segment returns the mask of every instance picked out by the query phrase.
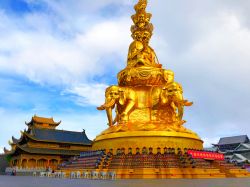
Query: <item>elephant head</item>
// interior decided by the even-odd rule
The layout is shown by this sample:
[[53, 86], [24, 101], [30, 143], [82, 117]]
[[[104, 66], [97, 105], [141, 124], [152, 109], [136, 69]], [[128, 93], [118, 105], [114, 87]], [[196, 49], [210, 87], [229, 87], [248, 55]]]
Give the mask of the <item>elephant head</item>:
[[183, 115], [184, 111], [184, 106], [190, 106], [194, 103], [187, 100], [184, 100], [183, 95], [183, 91], [182, 86], [178, 83], [174, 82], [171, 84], [169, 84], [164, 87], [163, 86], [163, 90], [161, 93], [161, 100], [162, 104], [169, 104], [172, 108], [176, 114], [178, 120], [182, 120]]
[[[105, 94], [105, 103], [96, 109], [101, 110], [106, 110], [107, 115], [109, 123], [109, 126], [111, 126], [117, 121], [127, 121], [128, 115], [128, 114], [131, 110], [133, 107], [135, 103], [135, 96], [136, 96], [135, 92], [131, 89], [123, 87], [115, 86], [111, 86], [107, 88]], [[112, 108], [113, 110], [117, 104], [116, 111], [117, 114], [116, 117], [113, 122], [112, 113]]]

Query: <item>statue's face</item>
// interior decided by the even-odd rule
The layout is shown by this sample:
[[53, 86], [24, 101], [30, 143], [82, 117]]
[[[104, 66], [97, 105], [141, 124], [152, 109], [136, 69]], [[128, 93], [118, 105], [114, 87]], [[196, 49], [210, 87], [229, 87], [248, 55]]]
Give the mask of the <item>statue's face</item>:
[[139, 24], [140, 23], [146, 22], [145, 21], [145, 15], [144, 14], [140, 14], [138, 17]]
[[143, 38], [143, 36], [141, 32], [140, 31], [136, 31], [134, 34], [134, 37], [136, 41], [138, 41], [142, 42]]
[[119, 98], [120, 97], [119, 92], [119, 88], [115, 86], [112, 86], [108, 92], [107, 97], [112, 100], [114, 99], [115, 100]]
[[143, 34], [143, 43], [148, 44], [150, 40], [151, 36], [151, 33], [147, 31], [144, 31]]

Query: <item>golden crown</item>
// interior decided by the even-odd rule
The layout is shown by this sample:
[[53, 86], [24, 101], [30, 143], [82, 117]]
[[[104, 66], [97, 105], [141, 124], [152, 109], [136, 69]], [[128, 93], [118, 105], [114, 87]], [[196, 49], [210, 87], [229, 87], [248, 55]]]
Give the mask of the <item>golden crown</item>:
[[132, 15], [131, 17], [134, 23], [135, 24], [131, 26], [131, 31], [133, 35], [136, 32], [143, 32], [147, 31], [148, 32], [152, 35], [153, 30], [153, 26], [150, 22], [152, 15], [152, 14], [146, 12], [147, 2], [147, 0], [139, 0], [139, 1], [134, 7], [136, 14]]

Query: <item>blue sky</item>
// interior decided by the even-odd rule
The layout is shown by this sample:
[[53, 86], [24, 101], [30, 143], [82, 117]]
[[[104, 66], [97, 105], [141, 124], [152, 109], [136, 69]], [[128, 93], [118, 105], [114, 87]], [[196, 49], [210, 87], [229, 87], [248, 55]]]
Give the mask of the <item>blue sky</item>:
[[[131, 16], [134, 12], [133, 6], [137, 0], [81, 0], [72, 2], [71, 0], [0, 0], [0, 120], [1, 124], [0, 129], [0, 153], [4, 146], [8, 146], [7, 142], [13, 135], [18, 138], [25, 127], [24, 121], [29, 121], [34, 114], [49, 117], [53, 116], [56, 121], [63, 120], [58, 129], [63, 129], [80, 131], [84, 128], [92, 140], [99, 132], [106, 128], [107, 121], [104, 112], [96, 111], [96, 106], [102, 104], [104, 97], [104, 90], [108, 85], [117, 84], [116, 75], [125, 65], [128, 47], [131, 41], [130, 34]], [[250, 108], [250, 24], [249, 20], [250, 2], [242, 0], [206, 0], [202, 1], [192, 0], [188, 1], [182, 0], [173, 1], [169, 0], [149, 0], [148, 10], [153, 13], [152, 21], [155, 27], [154, 35], [150, 45], [155, 49], [159, 59], [165, 68], [175, 71], [176, 80], [183, 84], [185, 97], [195, 102], [194, 106], [187, 109], [184, 118], [189, 122], [185, 125], [197, 132], [205, 142], [206, 146], [217, 142], [219, 137], [242, 134], [249, 134]]]

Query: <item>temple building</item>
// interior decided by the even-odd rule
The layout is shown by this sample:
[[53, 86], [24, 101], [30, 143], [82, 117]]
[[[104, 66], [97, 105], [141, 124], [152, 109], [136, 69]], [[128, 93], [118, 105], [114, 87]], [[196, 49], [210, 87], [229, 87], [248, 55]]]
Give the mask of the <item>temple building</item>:
[[75, 156], [80, 154], [80, 152], [90, 150], [91, 148], [92, 141], [86, 136], [85, 131], [81, 132], [77, 132], [61, 130], [57, 130], [56, 127], [62, 122], [54, 122], [53, 118], [49, 118], [39, 117], [35, 115], [32, 118], [30, 122], [26, 124], [28, 128], [27, 130], [21, 131], [21, 137], [18, 139], [12, 137], [12, 141], [8, 141], [11, 147], [11, 151], [4, 148], [5, 153], [10, 157], [10, 166], [16, 166], [20, 168], [56, 168], [58, 164], [68, 160], [70, 157]]
[[226, 159], [227, 159], [231, 162], [237, 163], [239, 165], [248, 165], [250, 162], [250, 143], [249, 139], [247, 135], [239, 135], [241, 136], [224, 137], [219, 140], [218, 144], [214, 144], [214, 146], [218, 151], [219, 152], [224, 154]]
[[226, 137], [220, 138], [220, 139], [218, 143], [217, 144], [213, 144], [218, 150], [219, 151], [223, 152], [235, 150], [240, 144], [243, 144], [250, 143], [249, 140], [248, 136], [246, 135], [241, 135], [239, 136]]

